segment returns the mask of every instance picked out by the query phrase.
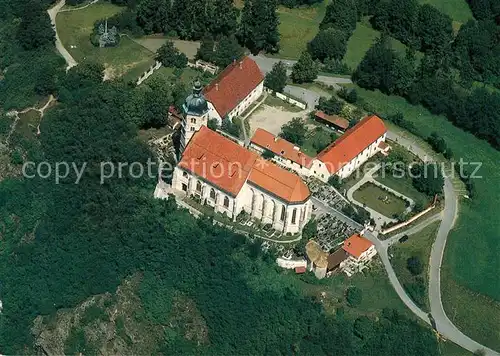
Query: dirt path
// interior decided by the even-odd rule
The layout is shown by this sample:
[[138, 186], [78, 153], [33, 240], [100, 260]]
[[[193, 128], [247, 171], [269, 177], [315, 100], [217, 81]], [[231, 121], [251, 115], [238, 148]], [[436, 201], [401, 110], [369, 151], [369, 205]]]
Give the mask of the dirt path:
[[41, 133], [40, 129], [40, 125], [45, 112], [50, 105], [55, 101], [55, 97], [51, 94], [48, 101], [41, 108], [31, 107], [26, 108], [20, 111], [15, 110], [9, 111], [6, 115], [9, 117], [15, 117], [14, 121], [11, 126], [10, 130], [5, 140], [5, 145], [9, 145], [10, 138], [16, 127], [18, 122], [20, 119], [19, 114], [23, 114], [28, 112], [32, 110], [40, 112], [40, 120], [37, 126], [37, 136]]
[[56, 42], [55, 40], [56, 48], [58, 51], [65, 60], [67, 64], [66, 71], [73, 67], [77, 65], [76, 61], [66, 49], [63, 45], [60, 39], [57, 31], [56, 22], [56, 18], [57, 14], [61, 11], [61, 9], [65, 4], [65, 0], [60, 0], [56, 5], [49, 9], [47, 11], [49, 15], [55, 34]]

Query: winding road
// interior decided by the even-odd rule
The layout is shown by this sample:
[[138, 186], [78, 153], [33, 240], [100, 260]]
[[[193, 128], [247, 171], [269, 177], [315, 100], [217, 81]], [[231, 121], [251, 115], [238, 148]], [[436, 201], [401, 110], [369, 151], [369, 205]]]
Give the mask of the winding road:
[[[441, 288], [440, 271], [447, 238], [456, 220], [458, 213], [458, 197], [450, 177], [445, 177], [444, 191], [445, 203], [444, 210], [439, 214], [432, 215], [417, 225], [402, 233], [394, 236], [384, 241], [379, 240], [372, 232], [366, 231], [364, 235], [374, 244], [387, 272], [390, 282], [400, 298], [412, 312], [430, 326], [429, 316], [417, 306], [406, 293], [398, 279], [390, 262], [387, 249], [396, 242], [398, 238], [405, 234], [413, 234], [421, 230], [433, 222], [442, 220], [434, 243], [432, 247], [429, 265], [429, 298], [431, 313], [436, 325], [436, 329], [442, 336], [469, 351], [474, 353], [480, 350], [487, 356], [500, 356], [500, 353], [476, 342], [464, 334], [450, 321], [444, 310], [441, 298]], [[395, 131], [389, 131], [387, 137], [405, 147], [425, 162], [432, 161], [432, 153], [421, 147], [419, 143]], [[321, 201], [313, 197], [312, 202], [317, 208], [330, 213], [354, 227], [359, 229], [361, 226], [338, 211], [328, 206]], [[270, 69], [277, 60], [258, 56], [257, 61], [263, 72]], [[319, 93], [303, 88], [299, 88], [303, 95], [307, 96], [312, 103], [316, 102], [320, 97]]]
[[[458, 213], [458, 198], [450, 178], [446, 176], [444, 186], [445, 206], [441, 214], [441, 222], [436, 239], [432, 247], [429, 265], [429, 298], [431, 313], [435, 321], [437, 331], [447, 339], [450, 340], [473, 353], [479, 350], [483, 351], [485, 355], [492, 356], [500, 356], [500, 353], [484, 346], [473, 340], [461, 332], [447, 317], [442, 304], [440, 284], [440, 271], [447, 238], [456, 220]], [[428, 315], [418, 308], [408, 296], [404, 290], [396, 276], [388, 257], [387, 249], [392, 243], [380, 240], [372, 234], [368, 232], [365, 236], [374, 243], [387, 272], [391, 283], [402, 301], [409, 307], [411, 311], [425, 322], [431, 324]], [[388, 135], [389, 138], [408, 148], [423, 160], [430, 160], [429, 154], [415, 142], [394, 132], [390, 131]], [[420, 229], [424, 227], [435, 220], [435, 215], [425, 221], [426, 225], [423, 223], [419, 224]]]

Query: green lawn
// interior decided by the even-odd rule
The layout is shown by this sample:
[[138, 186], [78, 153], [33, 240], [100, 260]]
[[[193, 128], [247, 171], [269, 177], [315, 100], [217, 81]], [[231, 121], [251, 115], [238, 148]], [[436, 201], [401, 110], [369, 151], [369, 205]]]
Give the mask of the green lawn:
[[323, 18], [328, 0], [324, 0], [322, 3], [308, 7], [302, 7], [291, 9], [281, 6], [278, 10], [280, 22], [279, 28], [279, 32], [281, 36], [280, 41], [280, 51], [276, 56], [281, 58], [292, 59], [297, 59], [306, 48], [308, 42], [315, 37], [319, 30], [319, 25]]
[[110, 17], [123, 10], [123, 8], [106, 2], [94, 4], [82, 10], [59, 13], [56, 20], [57, 22], [58, 33], [64, 46], [77, 61], [88, 59], [94, 60], [104, 64], [110, 77], [119, 77], [132, 70], [137, 67], [146, 68], [151, 64], [154, 56], [153, 52], [148, 50], [127, 37], [123, 36], [118, 47], [112, 48], [101, 48], [93, 46], [89, 39], [92, 32], [94, 23], [98, 20]]
[[[358, 94], [373, 106], [379, 114], [386, 115], [401, 112], [407, 120], [412, 121], [424, 136], [428, 136], [431, 132], [436, 131], [443, 137], [454, 153], [456, 161], [461, 157], [467, 162], [478, 162], [482, 164], [478, 174], [482, 177], [475, 180], [477, 197], [473, 201], [461, 200], [458, 219], [448, 239], [442, 268], [450, 271], [442, 278], [444, 307], [447, 311], [454, 310], [450, 317], [465, 332], [478, 341], [500, 349], [499, 341], [500, 337], [483, 332], [485, 320], [491, 321], [490, 308], [479, 308], [472, 318], [466, 318], [472, 306], [479, 307], [477, 300], [478, 292], [494, 300], [491, 304], [500, 308], [500, 242], [500, 222], [498, 211], [500, 204], [500, 180], [498, 170], [498, 162], [500, 162], [500, 153], [484, 141], [452, 125], [445, 117], [433, 115], [421, 106], [413, 106], [400, 97], [389, 97], [377, 91], [368, 91], [357, 87]], [[457, 288], [461, 288], [469, 293], [458, 293]], [[500, 312], [496, 319], [500, 320]], [[498, 326], [492, 330], [498, 330]]]
[[407, 176], [401, 178], [395, 177], [389, 173], [388, 173], [375, 176], [375, 180], [376, 180], [384, 185], [393, 189], [410, 198], [414, 200], [416, 204], [421, 206], [425, 208], [430, 204], [431, 198], [420, 192], [415, 189], [412, 184], [411, 178]]
[[416, 301], [425, 311], [429, 311], [428, 304], [427, 290], [428, 280], [427, 271], [431, 248], [439, 228], [440, 222], [435, 222], [417, 233], [409, 236], [409, 239], [403, 243], [398, 243], [392, 247], [390, 252], [393, 256], [391, 260], [391, 263], [399, 279], [403, 286], [408, 284], [415, 283], [415, 277], [411, 274], [407, 268], [407, 259], [413, 256], [418, 256], [422, 262], [424, 267], [424, 272], [419, 276], [424, 279], [425, 293], [424, 297], [420, 301]]
[[[203, 84], [207, 84], [210, 80], [209, 76], [203, 74], [203, 72], [194, 69], [188, 68], [184, 68], [180, 77], [180, 81], [181, 81], [189, 87], [191, 87], [194, 81], [199, 78]], [[175, 69], [162, 66], [151, 75], [144, 83], [148, 84], [147, 83], [155, 78], [161, 78], [165, 80], [173, 83], [179, 80], [179, 79], [175, 74]]]
[[[406, 208], [405, 201], [391, 193], [370, 182], [364, 184], [353, 193], [353, 198], [357, 201], [373, 209], [387, 217], [393, 217], [402, 214]], [[389, 200], [384, 201], [385, 197]]]
[[424, 4], [428, 3], [447, 15], [451, 17], [454, 22], [463, 23], [473, 19], [473, 16], [469, 7], [466, 0], [419, 0], [419, 4]]

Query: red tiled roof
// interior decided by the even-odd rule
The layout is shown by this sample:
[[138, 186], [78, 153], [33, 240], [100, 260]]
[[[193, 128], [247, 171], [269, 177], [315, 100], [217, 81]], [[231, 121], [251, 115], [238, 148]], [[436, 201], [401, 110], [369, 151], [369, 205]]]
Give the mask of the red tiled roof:
[[310, 197], [310, 192], [307, 186], [298, 175], [288, 171], [269, 161], [259, 157], [255, 162], [254, 166], [249, 176], [248, 181], [283, 200], [292, 203], [300, 203], [305, 201]]
[[391, 147], [385, 142], [383, 141], [381, 142], [380, 142], [378, 146], [381, 150], [385, 150]]
[[234, 62], [224, 69], [213, 82], [204, 89], [203, 93], [206, 99], [213, 104], [222, 119], [232, 110], [258, 86], [264, 79], [264, 77], [255, 61], [248, 57], [244, 57], [242, 60]]
[[273, 135], [273, 134], [263, 129], [258, 128], [255, 133], [251, 139], [251, 142], [263, 148], [267, 149], [277, 155], [290, 160], [298, 164], [307, 168], [310, 168], [313, 158], [305, 154], [298, 149], [295, 149], [295, 145], [283, 139]]
[[249, 174], [258, 155], [245, 149], [237, 144], [204, 126], [202, 126], [200, 130], [194, 134], [184, 152], [181, 160], [178, 165], [183, 168], [199, 176], [230, 194], [235, 196], [239, 193]]
[[339, 116], [335, 115], [328, 115], [322, 111], [315, 111], [315, 116], [332, 124], [344, 130], [346, 130], [349, 126], [349, 121]]
[[281, 168], [274, 164], [259, 157], [256, 153], [252, 152], [203, 125], [200, 130], [193, 135], [184, 152], [178, 166], [200, 177], [233, 196], [237, 195], [247, 180], [256, 186], [290, 203], [301, 202], [307, 199], [311, 192], [298, 176]]
[[324, 163], [331, 174], [338, 172], [341, 168], [352, 160], [387, 131], [383, 121], [377, 116], [373, 115], [364, 118], [360, 122], [350, 129], [345, 132], [342, 136], [318, 154], [317, 158]]
[[343, 246], [343, 250], [355, 257], [359, 258], [363, 252], [367, 251], [373, 245], [370, 241], [365, 238], [358, 235], [359, 234], [355, 234], [350, 237], [344, 241]]
[[306, 272], [306, 267], [300, 266], [302, 267], [295, 267], [295, 273], [297, 274], [301, 274]]

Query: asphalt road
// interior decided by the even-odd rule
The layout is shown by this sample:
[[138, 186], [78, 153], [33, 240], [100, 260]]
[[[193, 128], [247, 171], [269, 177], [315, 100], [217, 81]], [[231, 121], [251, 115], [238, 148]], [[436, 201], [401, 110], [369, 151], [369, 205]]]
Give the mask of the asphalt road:
[[[431, 313], [436, 323], [437, 330], [446, 338], [450, 340], [473, 353], [479, 350], [483, 350], [486, 356], [500, 356], [500, 353], [484, 346], [473, 340], [461, 332], [447, 317], [442, 304], [440, 285], [440, 271], [447, 238], [455, 222], [458, 212], [458, 198], [450, 179], [446, 177], [444, 187], [445, 206], [442, 212], [441, 222], [436, 239], [432, 247], [429, 265], [429, 298]], [[394, 272], [388, 259], [384, 261], [384, 256], [379, 252], [376, 246], [379, 253], [385, 266], [392, 284], [405, 304], [418, 316], [428, 323], [430, 322], [426, 314], [423, 318], [419, 308], [415, 309], [409, 306], [409, 301], [414, 305], [406, 294], [404, 290], [399, 290], [401, 286], [395, 275], [391, 278], [391, 274]], [[389, 132], [387, 137], [393, 140], [397, 140], [399, 144], [409, 148], [411, 151], [424, 160], [430, 160], [428, 153], [415, 142], [394, 132]], [[387, 254], [387, 247], [382, 246], [381, 252]]]
[[[441, 301], [440, 278], [440, 271], [447, 238], [456, 220], [458, 209], [458, 198], [450, 178], [445, 178], [444, 190], [445, 206], [441, 214], [435, 214], [404, 233], [416, 233], [435, 221], [442, 220], [434, 243], [432, 247], [429, 265], [429, 299], [431, 312], [437, 331], [447, 339], [457, 344], [473, 353], [482, 350], [486, 356], [500, 356], [500, 353], [476, 342], [464, 334], [450, 321], [445, 312]], [[395, 241], [395, 237], [381, 242], [374, 234], [367, 230], [363, 235], [375, 245], [379, 256], [385, 268], [391, 284], [402, 301], [413, 313], [426, 323], [432, 326], [429, 315], [418, 307], [406, 293], [396, 275], [389, 258], [388, 248]], [[413, 141], [394, 132], [388, 131], [388, 138], [395, 140], [400, 144], [408, 148], [422, 159], [427, 161], [432, 159], [428, 152]], [[361, 230], [361, 226], [339, 212], [324, 204], [319, 200], [313, 197], [312, 202], [317, 208], [328, 212], [352, 226]]]
[[[292, 74], [291, 73], [291, 67], [298, 61], [292, 60], [287, 60], [275, 58], [266, 57], [263, 55], [259, 55], [255, 56], [251, 55], [250, 57], [255, 60], [261, 70], [264, 74], [272, 70], [273, 65], [281, 61], [285, 63], [289, 69], [287, 71], [288, 75]], [[346, 78], [325, 76], [320, 75], [316, 80], [317, 82], [321, 82], [327, 85], [331, 85], [337, 89], [341, 87], [337, 84], [353, 83], [350, 78]]]

